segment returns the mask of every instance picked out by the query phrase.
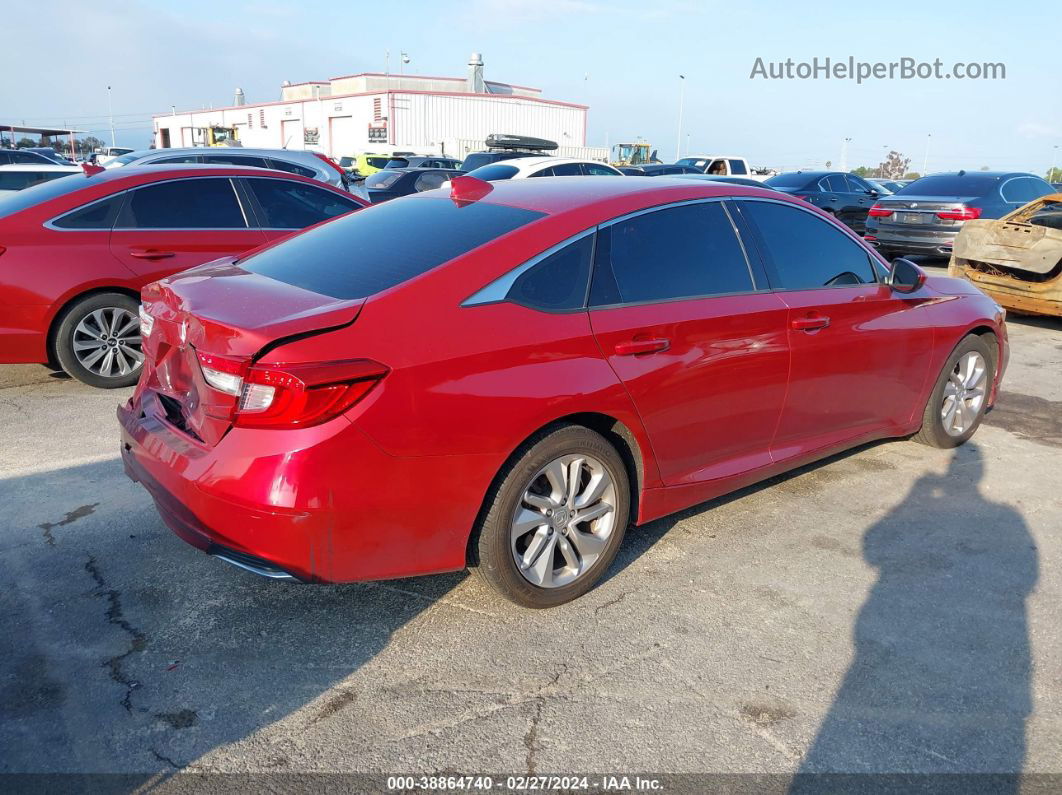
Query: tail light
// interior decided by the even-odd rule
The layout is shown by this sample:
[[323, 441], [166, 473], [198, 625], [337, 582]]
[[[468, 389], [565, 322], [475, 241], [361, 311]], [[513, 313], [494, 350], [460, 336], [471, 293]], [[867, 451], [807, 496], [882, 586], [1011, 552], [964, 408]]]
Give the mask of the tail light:
[[340, 415], [365, 397], [388, 372], [387, 367], [371, 360], [361, 359], [334, 362], [284, 365], [251, 365], [247, 362], [197, 352], [204, 378], [212, 388], [238, 398], [233, 419], [236, 426], [257, 428], [306, 427], [320, 424]]
[[2, 255], [6, 250], [7, 249], [3, 246], [0, 246], [0, 255]]
[[879, 204], [875, 204], [868, 210], [868, 215], [872, 217], [889, 217], [894, 214], [894, 210], [883, 207]]
[[981, 215], [982, 210], [978, 207], [962, 207], [957, 209], [951, 210], [940, 211], [936, 213], [938, 218], [946, 220], [958, 220], [965, 221], [978, 219]]

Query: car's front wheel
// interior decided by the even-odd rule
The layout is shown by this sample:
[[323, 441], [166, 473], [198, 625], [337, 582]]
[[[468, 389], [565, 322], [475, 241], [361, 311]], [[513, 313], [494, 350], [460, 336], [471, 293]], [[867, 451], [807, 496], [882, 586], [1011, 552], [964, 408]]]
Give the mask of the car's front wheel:
[[59, 321], [55, 336], [55, 355], [62, 369], [71, 376], [93, 387], [112, 388], [131, 386], [138, 380], [143, 362], [138, 302], [130, 296], [120, 293], [99, 293], [82, 299], [67, 309]]
[[938, 378], [924, 411], [922, 428], [914, 438], [918, 441], [939, 448], [954, 448], [966, 442], [975, 432], [983, 419], [994, 378], [994, 356], [986, 340], [982, 336], [970, 335], [963, 339], [950, 356]]
[[583, 595], [602, 577], [616, 555], [628, 522], [630, 501], [628, 472], [617, 450], [601, 435], [583, 426], [558, 426], [529, 441], [517, 454], [489, 495], [477, 532], [475, 544], [481, 576], [505, 597], [526, 607], [543, 608], [559, 605]]

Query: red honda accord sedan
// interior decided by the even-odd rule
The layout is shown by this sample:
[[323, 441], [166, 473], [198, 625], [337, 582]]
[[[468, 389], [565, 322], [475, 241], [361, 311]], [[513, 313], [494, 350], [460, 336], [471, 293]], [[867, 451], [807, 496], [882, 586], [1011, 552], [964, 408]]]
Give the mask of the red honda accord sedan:
[[0, 363], [56, 363], [72, 376], [88, 384], [107, 388], [133, 385], [139, 376], [143, 359], [138, 317], [139, 291], [146, 284], [173, 273], [224, 256], [242, 253], [298, 230], [365, 206], [367, 202], [315, 181], [284, 172], [253, 168], [175, 166], [148, 166], [117, 169], [90, 175], [74, 174], [0, 198]]
[[330, 583], [419, 575], [473, 566], [506, 597], [531, 608], [558, 605], [587, 591], [609, 568], [630, 522], [643, 523], [872, 439], [912, 436], [939, 447], [956, 446], [971, 437], [994, 398], [1008, 355], [1003, 309], [963, 280], [929, 277], [905, 259], [890, 267], [848, 229], [809, 205], [763, 189], [679, 180], [611, 180], [575, 177], [487, 183], [463, 176], [448, 193], [437, 190], [375, 206], [248, 256], [196, 268], [146, 287], [145, 371], [131, 400], [119, 409], [125, 470], [151, 492], [165, 521], [183, 539], [213, 555], [266, 576]]

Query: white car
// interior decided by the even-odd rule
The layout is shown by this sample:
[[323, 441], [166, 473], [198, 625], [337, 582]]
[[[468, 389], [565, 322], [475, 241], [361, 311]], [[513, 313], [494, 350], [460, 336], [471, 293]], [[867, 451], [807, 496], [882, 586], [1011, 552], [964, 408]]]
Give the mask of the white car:
[[48, 181], [73, 174], [84, 174], [83, 168], [67, 165], [43, 164], [24, 164], [4, 165], [0, 166], [0, 195], [5, 195]]
[[595, 161], [571, 158], [540, 156], [532, 156], [500, 161], [479, 167], [467, 173], [467, 176], [473, 176], [486, 181], [552, 176], [624, 176], [619, 170], [607, 164]]
[[757, 174], [744, 157], [728, 155], [694, 155], [682, 158], [676, 161], [676, 165], [684, 165], [694, 167], [707, 174], [719, 176], [737, 176], [749, 178], [758, 181], [763, 181], [768, 178], [770, 174]]

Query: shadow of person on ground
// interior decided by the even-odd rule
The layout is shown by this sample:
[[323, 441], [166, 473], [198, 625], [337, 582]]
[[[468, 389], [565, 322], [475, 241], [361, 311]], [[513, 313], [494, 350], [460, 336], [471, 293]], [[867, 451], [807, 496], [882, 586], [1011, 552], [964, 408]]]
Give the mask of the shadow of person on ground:
[[[935, 780], [969, 793], [987, 786], [994, 792], [1017, 791], [1026, 750], [1025, 721], [1031, 711], [1031, 654], [1025, 603], [1038, 578], [1037, 552], [1028, 528], [1016, 509], [984, 498], [979, 487], [984, 473], [983, 456], [975, 444], [958, 448], [945, 475], [923, 475], [896, 508], [868, 529], [863, 540], [864, 559], [878, 571], [878, 578], [861, 610], [854, 629], [855, 655], [790, 792], [918, 790], [931, 781], [894, 776], [866, 776], [862, 774], [980, 774], [972, 778]], [[861, 774], [835, 777], [814, 774]]]

